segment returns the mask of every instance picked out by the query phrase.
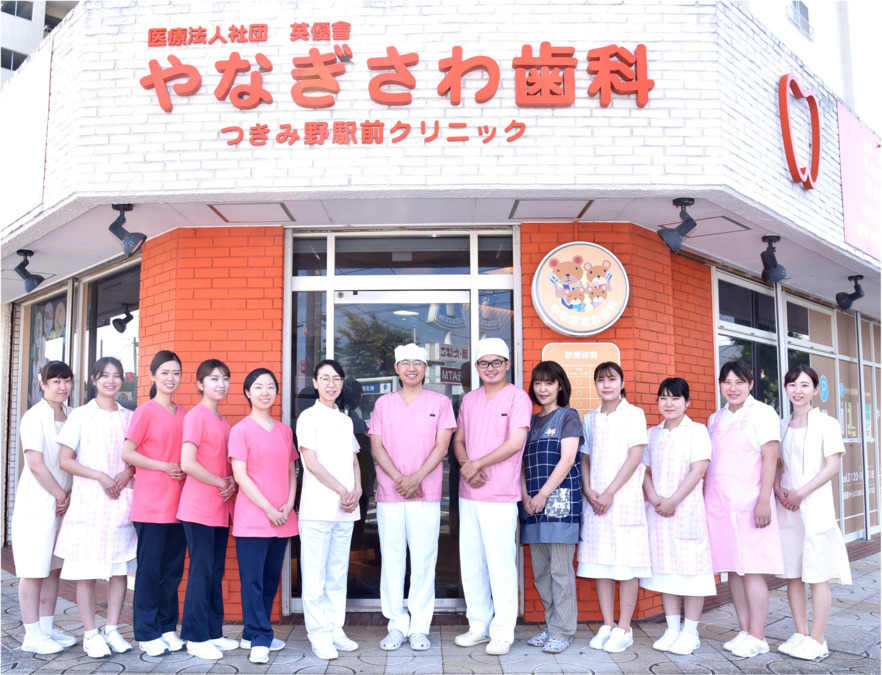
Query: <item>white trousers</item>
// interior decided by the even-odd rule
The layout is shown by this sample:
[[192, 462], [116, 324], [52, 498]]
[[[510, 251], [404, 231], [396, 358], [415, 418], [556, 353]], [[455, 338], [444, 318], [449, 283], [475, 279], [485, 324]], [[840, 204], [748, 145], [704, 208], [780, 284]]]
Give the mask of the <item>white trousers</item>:
[[461, 572], [470, 630], [475, 633], [488, 634], [492, 638], [512, 643], [518, 614], [517, 526], [518, 515], [516, 503], [495, 503], [474, 501], [460, 498], [460, 552]]
[[350, 546], [354, 523], [306, 520], [300, 520], [299, 525], [301, 548], [302, 602], [306, 629], [310, 641], [331, 639], [334, 630], [343, 626], [345, 619], [348, 572], [350, 557]]
[[[435, 575], [440, 527], [440, 502], [411, 501], [407, 502], [377, 502], [377, 518], [382, 559], [381, 574], [381, 605], [383, 614], [389, 621], [388, 630], [398, 629], [405, 636], [417, 633], [428, 634], [434, 612], [435, 594]], [[404, 587], [407, 551], [409, 547], [410, 553], [410, 585], [408, 597], [408, 611], [404, 606]]]

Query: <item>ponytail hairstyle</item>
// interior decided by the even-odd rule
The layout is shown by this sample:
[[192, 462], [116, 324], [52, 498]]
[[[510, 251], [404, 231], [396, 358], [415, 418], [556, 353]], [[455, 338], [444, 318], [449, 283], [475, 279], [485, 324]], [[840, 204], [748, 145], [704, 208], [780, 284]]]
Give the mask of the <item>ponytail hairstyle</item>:
[[229, 368], [225, 363], [218, 359], [208, 359], [199, 364], [196, 373], [197, 389], [204, 394], [204, 389], [199, 386], [205, 378], [211, 375], [214, 370], [220, 370], [223, 375], [228, 378], [231, 376], [231, 372]]
[[620, 394], [621, 398], [626, 398], [626, 393], [624, 385], [625, 380], [622, 368], [617, 362], [608, 361], [600, 364], [595, 368], [594, 375], [595, 384], [601, 376], [607, 376], [614, 373], [618, 375], [622, 381], [623, 385]]
[[[150, 365], [150, 371], [151, 375], [155, 376], [158, 369], [161, 365], [169, 361], [176, 361], [180, 367], [182, 365], [179, 357], [173, 352], [169, 350], [160, 350], [153, 358]], [[157, 392], [157, 388], [155, 382], [151, 387], [149, 395], [150, 399], [154, 399]]]

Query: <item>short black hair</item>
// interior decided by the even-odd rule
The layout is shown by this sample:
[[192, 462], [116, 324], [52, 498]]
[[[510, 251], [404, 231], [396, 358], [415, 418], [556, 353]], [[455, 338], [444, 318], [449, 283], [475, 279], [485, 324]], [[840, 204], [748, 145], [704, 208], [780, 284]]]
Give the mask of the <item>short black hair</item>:
[[319, 370], [326, 365], [331, 366], [334, 370], [341, 378], [345, 379], [345, 375], [343, 367], [338, 361], [331, 359], [325, 359], [316, 364], [313, 374], [313, 378], [317, 380]]
[[557, 403], [559, 407], [568, 407], [572, 389], [565, 371], [557, 362], [551, 361], [542, 361], [535, 366], [532, 372], [530, 385], [528, 393], [530, 398], [534, 404], [540, 405], [533, 388], [534, 383], [538, 381], [556, 381], [559, 385], [559, 389], [557, 397]]
[[688, 401], [690, 400], [689, 385], [685, 379], [677, 377], [673, 377], [663, 380], [658, 389], [657, 397], [666, 396], [677, 397], [681, 397]]
[[250, 408], [253, 407], [250, 397], [247, 395], [250, 388], [259, 377], [266, 374], [270, 375], [278, 391], [279, 386], [278, 381], [274, 373], [270, 370], [266, 368], [258, 368], [251, 371], [246, 377], [243, 383], [243, 391]]
[[729, 361], [722, 366], [719, 375], [718, 381], [723, 382], [729, 374], [733, 374], [737, 377], [749, 383], [753, 383], [754, 379], [752, 371], [743, 361]]
[[815, 370], [809, 366], [804, 364], [799, 364], [790, 368], [787, 372], [784, 379], [785, 385], [797, 380], [801, 373], [805, 373], [812, 381], [815, 387], [819, 387], [819, 377]]
[[64, 379], [73, 379], [73, 371], [69, 365], [62, 361], [56, 360], [52, 360], [45, 364], [40, 370], [40, 380], [44, 383], [51, 379], [59, 378]]

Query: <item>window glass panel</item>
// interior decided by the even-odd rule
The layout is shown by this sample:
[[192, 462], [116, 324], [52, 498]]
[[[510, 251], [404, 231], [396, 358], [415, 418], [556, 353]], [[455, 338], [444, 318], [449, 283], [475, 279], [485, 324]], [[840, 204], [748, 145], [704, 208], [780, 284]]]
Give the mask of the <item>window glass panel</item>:
[[0, 10], [4, 13], [10, 14], [26, 20], [32, 20], [33, 12], [33, 2], [13, 1], [6, 0], [0, 3]]
[[809, 324], [809, 311], [807, 308], [788, 302], [787, 305], [788, 336], [799, 339], [808, 340], [810, 335]]
[[137, 405], [140, 270], [138, 266], [100, 280], [90, 285], [87, 327], [89, 358], [82, 381], [85, 392], [85, 402], [94, 398], [95, 392], [86, 374], [100, 357], [111, 356], [119, 359], [123, 366], [123, 385], [117, 397], [119, 403], [133, 411]]
[[845, 534], [850, 534], [864, 529], [864, 502], [862, 449], [860, 443], [862, 407], [859, 393], [858, 368], [856, 363], [839, 360], [840, 387], [837, 388], [838, 412], [840, 423], [844, 430], [845, 447], [846, 451], [841, 467], [844, 504]]
[[478, 236], [478, 260], [479, 274], [506, 274], [510, 275], [514, 273], [513, 241], [511, 236]]
[[833, 343], [832, 322], [832, 316], [826, 313], [816, 310], [808, 309], [809, 319], [809, 333], [811, 341], [820, 344], [832, 347]]
[[774, 298], [747, 288], [721, 280], [718, 287], [720, 319], [738, 325], [772, 332], [776, 330], [774, 303]]
[[867, 450], [868, 465], [867, 470], [867, 482], [869, 489], [871, 520], [871, 525], [875, 527], [878, 523], [878, 497], [876, 489], [877, 482], [878, 460], [876, 441], [878, 437], [878, 418], [879, 402], [875, 395], [875, 389], [873, 385], [874, 368], [870, 366], [864, 366], [864, 387], [865, 395], [862, 409], [864, 434]]
[[872, 326], [870, 322], [862, 319], [861, 324], [861, 337], [863, 353], [863, 359], [866, 361], [873, 361], [874, 359], [872, 349]]
[[857, 349], [857, 339], [855, 321], [855, 317], [841, 312], [837, 312], [838, 350], [839, 354], [856, 358], [858, 356]]
[[29, 366], [28, 383], [28, 408], [42, 399], [42, 391], [40, 387], [39, 372], [43, 365], [52, 360], [65, 361], [68, 331], [67, 322], [67, 294], [63, 293], [50, 299], [32, 304], [30, 308], [30, 347], [28, 357]]
[[327, 274], [327, 238], [306, 239], [293, 238], [293, 273], [294, 277], [323, 276]]
[[396, 275], [469, 274], [469, 237], [456, 237], [395, 237], [373, 238], [337, 238], [335, 258], [337, 275]]
[[773, 407], [780, 414], [777, 354], [777, 350], [775, 346], [727, 336], [719, 336], [719, 360], [721, 365], [729, 361], [740, 360], [750, 367], [754, 375], [754, 386], [751, 393], [757, 399]]

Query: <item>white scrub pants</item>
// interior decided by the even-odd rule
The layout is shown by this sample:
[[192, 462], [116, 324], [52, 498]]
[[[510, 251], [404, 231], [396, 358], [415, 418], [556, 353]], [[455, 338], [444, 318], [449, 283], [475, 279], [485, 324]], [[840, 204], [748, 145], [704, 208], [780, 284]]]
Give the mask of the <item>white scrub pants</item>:
[[350, 521], [344, 522], [301, 520], [299, 526], [301, 546], [302, 604], [305, 624], [310, 641], [331, 642], [334, 629], [342, 628], [345, 620], [347, 583], [350, 558], [350, 546], [354, 523]]
[[[428, 634], [434, 612], [435, 592], [435, 576], [440, 526], [440, 502], [411, 501], [407, 502], [377, 502], [377, 518], [382, 559], [381, 574], [381, 604], [383, 615], [389, 619], [388, 630], [398, 629], [405, 637], [415, 633]], [[404, 607], [404, 588], [407, 548], [410, 552], [411, 573], [408, 600], [408, 612]]]
[[475, 633], [488, 634], [491, 638], [513, 643], [518, 611], [517, 530], [517, 503], [504, 503], [482, 502], [460, 498], [460, 550], [461, 572], [470, 630]]

